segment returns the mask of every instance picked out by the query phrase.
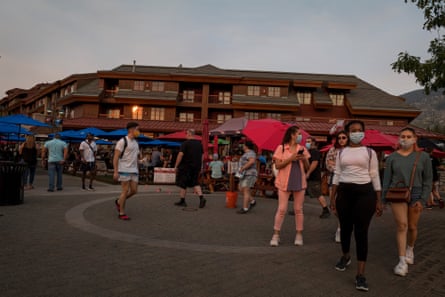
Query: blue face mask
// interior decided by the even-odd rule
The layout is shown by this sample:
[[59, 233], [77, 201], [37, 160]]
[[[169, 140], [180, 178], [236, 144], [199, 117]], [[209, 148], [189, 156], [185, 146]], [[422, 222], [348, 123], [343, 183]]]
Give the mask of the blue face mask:
[[351, 142], [355, 144], [359, 144], [364, 138], [365, 137], [365, 133], [363, 132], [352, 132], [349, 134], [349, 138]]
[[311, 143], [306, 143], [305, 145], [307, 149], [310, 149], [311, 147]]
[[299, 134], [296, 139], [296, 143], [298, 143], [299, 144], [302, 140], [302, 136], [303, 135]]

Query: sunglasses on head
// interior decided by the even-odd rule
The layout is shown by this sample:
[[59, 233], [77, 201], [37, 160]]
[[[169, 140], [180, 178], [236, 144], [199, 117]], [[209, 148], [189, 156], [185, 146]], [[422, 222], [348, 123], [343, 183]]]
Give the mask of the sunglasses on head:
[[345, 140], [348, 138], [345, 136], [341, 136], [336, 138], [339, 140]]

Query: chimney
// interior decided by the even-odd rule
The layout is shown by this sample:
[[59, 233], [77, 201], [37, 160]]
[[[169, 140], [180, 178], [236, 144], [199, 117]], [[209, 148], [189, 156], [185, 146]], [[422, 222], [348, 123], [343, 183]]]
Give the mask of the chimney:
[[135, 72], [136, 62], [136, 60], [133, 60], [132, 72]]

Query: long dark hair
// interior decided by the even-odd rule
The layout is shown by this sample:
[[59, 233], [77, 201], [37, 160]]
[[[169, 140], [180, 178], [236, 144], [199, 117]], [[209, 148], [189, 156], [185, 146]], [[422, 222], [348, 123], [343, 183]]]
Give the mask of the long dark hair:
[[284, 149], [284, 145], [290, 142], [292, 135], [296, 133], [299, 129], [299, 127], [295, 126], [290, 126], [286, 131], [283, 138], [282, 143], [283, 151]]
[[342, 130], [338, 132], [335, 137], [334, 147], [336, 148], [340, 148], [340, 143], [339, 145], [338, 137], [341, 135], [345, 135], [347, 139], [346, 147], [348, 145], [349, 141], [349, 137], [346, 131], [344, 130]]

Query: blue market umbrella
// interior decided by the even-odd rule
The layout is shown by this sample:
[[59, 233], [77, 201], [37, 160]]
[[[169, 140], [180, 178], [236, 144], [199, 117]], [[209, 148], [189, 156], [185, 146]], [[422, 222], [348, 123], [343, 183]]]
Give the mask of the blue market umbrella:
[[50, 127], [48, 124], [35, 120], [27, 116], [21, 114], [17, 114], [15, 115], [11, 115], [3, 117], [0, 117], [0, 123], [6, 123], [18, 125], [38, 126], [43, 127]]
[[94, 127], [90, 127], [76, 131], [85, 136], [86, 137], [87, 134], [90, 133], [95, 136], [101, 137], [109, 135], [108, 134], [108, 132], [102, 130]]
[[26, 138], [20, 137], [16, 134], [12, 134], [12, 133], [5, 136], [1, 136], [1, 140], [3, 141], [12, 142], [24, 142]]
[[[127, 129], [123, 128], [124, 129], [119, 129], [112, 131], [106, 133], [103, 137], [111, 139], [118, 139], [128, 135], [128, 133]], [[148, 141], [153, 140], [153, 139], [143, 135], [141, 135], [137, 138], [138, 142], [139, 140]]]
[[29, 135], [32, 134], [30, 131], [25, 128], [19, 128], [19, 126], [13, 124], [1, 123], [0, 124], [0, 134], [4, 134], [17, 133], [20, 129], [20, 133]]
[[[81, 134], [74, 130], [64, 130], [66, 131], [57, 132], [61, 137], [62, 139], [67, 140], [73, 139], [77, 139], [81, 140], [85, 138], [85, 136]], [[52, 133], [47, 135], [50, 137], [55, 137], [53, 136], [57, 133]]]
[[14, 114], [16, 115], [11, 115], [3, 117], [0, 117], [0, 123], [14, 124], [18, 126], [17, 130], [17, 134], [21, 135], [21, 125], [34, 126], [46, 127], [50, 127], [48, 124], [35, 120], [27, 116], [20, 114]]
[[158, 140], [146, 141], [139, 141], [140, 146], [141, 145], [152, 146], [158, 146], [175, 147], [180, 147], [181, 145], [181, 143], [170, 141], [165, 141], [157, 139]]

